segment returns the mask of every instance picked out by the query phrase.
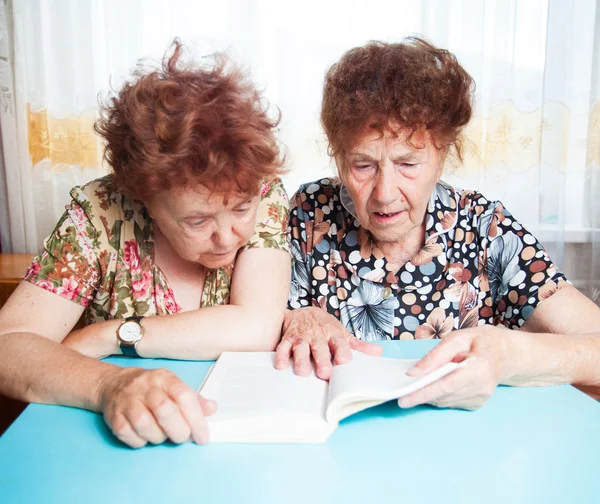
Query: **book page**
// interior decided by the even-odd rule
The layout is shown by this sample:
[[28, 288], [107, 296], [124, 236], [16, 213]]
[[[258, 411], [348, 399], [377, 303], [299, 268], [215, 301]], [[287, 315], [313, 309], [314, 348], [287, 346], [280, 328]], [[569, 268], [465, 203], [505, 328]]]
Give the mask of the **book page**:
[[291, 367], [285, 370], [274, 369], [275, 352], [224, 352], [217, 361], [201, 389], [202, 396], [217, 402], [217, 413], [207, 417], [211, 442], [323, 442], [331, 432], [325, 418], [328, 383], [316, 377], [314, 373], [306, 377], [295, 376]]
[[353, 359], [345, 364], [335, 366], [330, 381], [326, 419], [333, 424], [344, 418], [364, 409], [380, 404], [389, 400], [396, 399], [420, 389], [462, 366], [463, 364], [449, 363], [429, 374], [421, 377], [410, 377], [405, 373], [419, 360], [394, 359], [370, 356], [353, 350]]

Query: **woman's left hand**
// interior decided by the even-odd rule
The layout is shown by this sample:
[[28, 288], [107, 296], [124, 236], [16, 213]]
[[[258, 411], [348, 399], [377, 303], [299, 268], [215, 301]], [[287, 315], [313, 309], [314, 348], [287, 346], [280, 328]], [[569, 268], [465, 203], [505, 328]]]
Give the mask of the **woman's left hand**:
[[449, 362], [459, 362], [467, 360], [466, 365], [441, 379], [413, 393], [398, 400], [398, 405], [403, 408], [408, 408], [422, 404], [429, 404], [439, 407], [473, 410], [482, 406], [490, 397], [498, 385], [505, 370], [507, 337], [509, 329], [488, 325], [478, 327], [454, 331], [447, 336], [407, 373], [411, 376], [422, 376]]
[[329, 380], [333, 369], [333, 364], [342, 364], [352, 359], [351, 349], [377, 356], [383, 354], [383, 348], [378, 345], [360, 340], [348, 332], [338, 319], [319, 307], [304, 307], [289, 311], [285, 316], [282, 329], [283, 333], [281, 340], [276, 349], [275, 368], [284, 369], [288, 367], [292, 356], [294, 372], [298, 375], [307, 376], [312, 372], [311, 357], [315, 363], [316, 376], [324, 380]]
[[110, 321], [95, 323], [78, 330], [71, 332], [62, 342], [62, 344], [86, 356], [99, 359], [115, 354], [121, 353], [117, 343], [116, 331], [121, 321], [114, 321]]

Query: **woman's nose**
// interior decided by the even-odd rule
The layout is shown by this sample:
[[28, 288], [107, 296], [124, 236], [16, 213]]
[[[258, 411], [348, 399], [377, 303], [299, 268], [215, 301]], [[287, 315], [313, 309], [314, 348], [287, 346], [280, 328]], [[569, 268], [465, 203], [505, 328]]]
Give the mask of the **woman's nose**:
[[220, 248], [228, 250], [235, 245], [237, 241], [233, 228], [229, 226], [218, 228], [213, 235], [213, 240]]
[[391, 174], [389, 169], [384, 168], [379, 171], [372, 194], [377, 203], [381, 205], [390, 205], [401, 197], [401, 193], [397, 185], [394, 180], [393, 174]]

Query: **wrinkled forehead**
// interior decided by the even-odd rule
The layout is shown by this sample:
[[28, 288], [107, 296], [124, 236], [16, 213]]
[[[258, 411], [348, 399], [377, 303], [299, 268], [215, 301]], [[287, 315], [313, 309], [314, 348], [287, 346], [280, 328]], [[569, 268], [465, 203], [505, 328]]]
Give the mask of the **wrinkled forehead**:
[[348, 162], [362, 156], [374, 155], [380, 149], [382, 145], [388, 150], [400, 155], [423, 152], [426, 148], [434, 142], [430, 132], [423, 128], [412, 128], [394, 123], [378, 124], [380, 123], [369, 123], [343, 148], [338, 159], [336, 159], [339, 168], [343, 171]]
[[191, 213], [196, 214], [200, 213], [209, 214], [216, 213], [220, 211], [235, 208], [257, 197], [259, 194], [240, 192], [234, 188], [227, 190], [217, 187], [215, 188], [204, 185], [198, 184], [197, 185], [185, 187], [176, 187], [163, 191], [157, 195], [157, 199], [174, 214], [179, 215]]

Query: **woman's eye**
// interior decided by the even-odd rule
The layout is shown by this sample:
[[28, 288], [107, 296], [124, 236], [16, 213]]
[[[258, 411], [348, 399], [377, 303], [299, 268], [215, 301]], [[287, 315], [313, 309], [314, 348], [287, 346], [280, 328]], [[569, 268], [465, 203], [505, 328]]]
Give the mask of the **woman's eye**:
[[363, 165], [355, 165], [355, 169], [362, 171], [370, 169], [375, 167], [371, 164], [365, 164]]
[[242, 215], [248, 212], [249, 208], [250, 207], [242, 207], [244, 208], [239, 208], [235, 210], [236, 213]]
[[206, 222], [207, 221], [206, 219], [202, 219], [194, 222], [191, 224], [195, 227], [199, 227], [203, 226]]
[[403, 167], [409, 168], [412, 167], [416, 166], [416, 163], [401, 163], [400, 166]]

